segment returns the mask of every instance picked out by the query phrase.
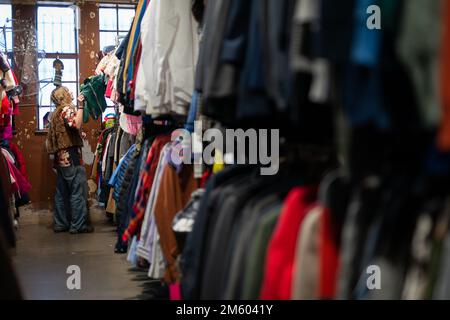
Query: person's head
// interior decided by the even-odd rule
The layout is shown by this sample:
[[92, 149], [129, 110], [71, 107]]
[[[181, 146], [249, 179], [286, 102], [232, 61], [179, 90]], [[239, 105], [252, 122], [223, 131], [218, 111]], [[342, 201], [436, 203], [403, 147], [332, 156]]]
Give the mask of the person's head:
[[62, 106], [71, 105], [73, 102], [73, 93], [66, 87], [62, 86], [53, 90], [51, 94], [51, 99], [53, 103], [57, 106]]

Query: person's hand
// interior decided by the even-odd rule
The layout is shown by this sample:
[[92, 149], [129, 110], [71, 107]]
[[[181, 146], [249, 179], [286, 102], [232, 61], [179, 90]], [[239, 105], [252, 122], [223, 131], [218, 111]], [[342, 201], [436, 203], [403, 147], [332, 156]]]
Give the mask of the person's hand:
[[85, 99], [84, 95], [82, 94], [80, 94], [77, 99], [79, 102], [83, 102]]
[[82, 133], [81, 131], [81, 136], [83, 140], [87, 140], [87, 134], [83, 131]]

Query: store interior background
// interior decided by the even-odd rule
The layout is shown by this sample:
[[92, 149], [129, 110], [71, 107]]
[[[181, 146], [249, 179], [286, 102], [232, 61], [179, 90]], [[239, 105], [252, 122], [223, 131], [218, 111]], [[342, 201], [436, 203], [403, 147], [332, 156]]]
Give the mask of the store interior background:
[[[38, 9], [47, 6], [73, 9], [78, 21], [74, 38], [76, 53], [65, 56], [76, 60], [78, 65], [78, 89], [86, 78], [94, 75], [97, 61], [95, 56], [102, 48], [100, 36], [100, 13], [102, 9], [116, 10], [118, 16], [120, 10], [128, 10], [127, 19], [130, 20], [130, 8], [134, 16], [135, 1], [80, 1], [76, 2], [40, 1], [0, 1], [1, 17], [13, 18], [7, 30], [11, 35], [7, 54], [13, 57], [13, 70], [24, 90], [20, 100], [20, 114], [14, 117], [14, 125], [15, 129], [13, 142], [19, 146], [25, 159], [29, 179], [32, 186], [29, 205], [20, 208], [18, 243], [17, 247], [11, 254], [23, 298], [43, 300], [76, 299], [150, 299], [155, 283], [149, 280], [146, 274], [131, 269], [122, 255], [113, 255], [113, 248], [116, 238], [115, 228], [110, 222], [103, 209], [97, 206], [91, 193], [90, 211], [91, 221], [95, 224], [96, 232], [88, 236], [74, 236], [63, 234], [56, 238], [52, 231], [52, 214], [56, 180], [56, 174], [53, 168], [53, 161], [48, 154], [45, 145], [47, 134], [39, 125], [40, 86], [38, 61], [45, 57], [51, 63], [58, 55], [54, 52], [46, 52], [44, 56], [38, 47]], [[82, 128], [87, 135], [88, 149], [83, 149], [83, 158], [93, 158], [98, 139], [102, 126], [101, 118], [96, 121], [91, 118]], [[67, 290], [66, 285], [67, 276], [66, 271], [67, 265], [78, 265], [83, 271], [82, 290]], [[103, 44], [115, 45], [104, 39], [114, 39], [114, 31], [109, 30], [110, 34], [103, 38]], [[85, 163], [88, 177], [93, 166]], [[54, 87], [51, 79], [47, 91]], [[29, 78], [28, 84], [24, 79]]]
[[[33, 211], [51, 209], [54, 195], [56, 176], [52, 167], [52, 161], [48, 155], [45, 148], [46, 133], [38, 129], [37, 114], [38, 98], [37, 94], [30, 94], [26, 91], [36, 91], [31, 81], [30, 86], [24, 86], [24, 92], [20, 107], [20, 113], [15, 120], [16, 135], [14, 141], [21, 149], [24, 155], [28, 171], [30, 181], [33, 187], [30, 193], [31, 203], [30, 207]], [[78, 57], [79, 83], [81, 84], [84, 79], [94, 74], [95, 66], [95, 54], [100, 50], [99, 9], [102, 4], [110, 4], [129, 5], [134, 3], [129, 1], [82, 1], [77, 4], [79, 17], [78, 34]], [[36, 29], [38, 5], [37, 1], [14, 1], [10, 2], [13, 20], [12, 30], [14, 50], [14, 70], [17, 77], [21, 80], [23, 61], [32, 61], [36, 64], [31, 68], [37, 70], [38, 56], [37, 43], [33, 41], [27, 41], [30, 35], [36, 38]], [[89, 145], [94, 153], [101, 126], [101, 118], [97, 121], [91, 119], [84, 127], [84, 131], [87, 133]], [[48, 1], [39, 3], [39, 5], [67, 5], [67, 2]], [[34, 42], [36, 48], [22, 49], [21, 44]], [[27, 28], [23, 28], [23, 20], [27, 21]], [[86, 165], [87, 172], [91, 172], [91, 166]], [[9, 4], [6, 2], [0, 2], [0, 4]]]

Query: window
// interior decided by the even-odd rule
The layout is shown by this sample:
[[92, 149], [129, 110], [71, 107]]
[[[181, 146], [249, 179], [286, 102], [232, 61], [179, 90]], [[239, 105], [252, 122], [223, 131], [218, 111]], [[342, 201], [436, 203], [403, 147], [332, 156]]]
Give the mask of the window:
[[10, 64], [12, 64], [13, 45], [12, 28], [12, 6], [8, 4], [0, 4], [0, 51], [7, 54]]
[[62, 81], [62, 85], [67, 87], [73, 92], [75, 100], [78, 93], [78, 51], [76, 21], [76, 9], [72, 6], [62, 6], [38, 5], [37, 17], [38, 49], [39, 54], [38, 61], [39, 88], [38, 103], [38, 129], [43, 131], [46, 127], [46, 120], [49, 114], [54, 108], [50, 99], [50, 94], [55, 87], [53, 83], [54, 75], [53, 61], [58, 58], [63, 62], [64, 66]]
[[[105, 4], [100, 6], [99, 11], [100, 48], [103, 50], [105, 47], [112, 46], [117, 46], [120, 42], [120, 40], [126, 36], [131, 26], [135, 14], [135, 10], [134, 6], [126, 5], [107, 5]], [[110, 113], [114, 113], [114, 104], [108, 99], [106, 99], [108, 107], [104, 112], [103, 117]]]
[[102, 5], [99, 9], [99, 20], [100, 42], [100, 48], [102, 49], [108, 46], [115, 46], [119, 44], [121, 37], [125, 37], [129, 30], [135, 14], [134, 6], [118, 5]]

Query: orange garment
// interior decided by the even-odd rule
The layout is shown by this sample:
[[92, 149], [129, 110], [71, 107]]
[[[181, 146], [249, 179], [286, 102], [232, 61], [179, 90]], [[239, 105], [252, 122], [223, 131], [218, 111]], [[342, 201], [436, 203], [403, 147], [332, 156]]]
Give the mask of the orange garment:
[[160, 242], [161, 248], [167, 263], [167, 268], [164, 277], [165, 283], [174, 283], [179, 281], [180, 276], [176, 266], [176, 258], [180, 253], [172, 227], [172, 222], [176, 214], [185, 207], [191, 197], [191, 195], [198, 187], [197, 182], [194, 178], [193, 173], [193, 169], [191, 165], [184, 165], [182, 171], [178, 174], [175, 168], [170, 164], [165, 167], [162, 175], [157, 197], [155, 201], [155, 220], [160, 238]]
[[450, 1], [444, 1], [443, 16], [442, 44], [441, 55], [441, 72], [440, 76], [442, 112], [442, 120], [438, 136], [438, 146], [441, 151], [446, 152], [450, 151]]

